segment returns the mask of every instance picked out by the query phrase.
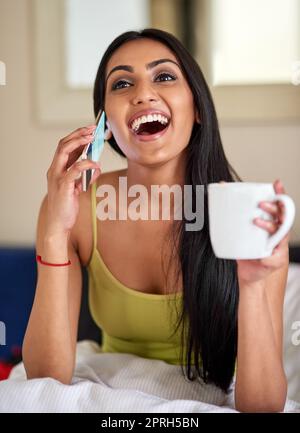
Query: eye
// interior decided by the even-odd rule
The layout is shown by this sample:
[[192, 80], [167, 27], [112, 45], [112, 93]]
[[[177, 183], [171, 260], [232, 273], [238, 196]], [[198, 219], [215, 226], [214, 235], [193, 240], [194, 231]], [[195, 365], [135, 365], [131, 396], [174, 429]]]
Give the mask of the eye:
[[[113, 84], [111, 89], [114, 90], [122, 89], [127, 87], [128, 86], [124, 87], [123, 88], [123, 84], [127, 84], [131, 85], [128, 81], [122, 80], [120, 80]], [[176, 80], [176, 77], [173, 75], [169, 73], [163, 72], [164, 73], [160, 73], [156, 78], [157, 79], [161, 77], [169, 77], [172, 79], [168, 79], [158, 80], [161, 81], [172, 81]], [[118, 86], [122, 85], [121, 86], [121, 87]]]
[[173, 75], [169, 73], [167, 73], [163, 72], [165, 73], [160, 73], [157, 77], [157, 78], [162, 77], [171, 77], [171, 80], [167, 79], [168, 80], [161, 80], [164, 81], [171, 81], [176, 80], [176, 77]]
[[124, 88], [125, 87], [119, 87], [117, 86], [121, 83], [130, 84], [126, 81], [124, 80], [120, 80], [118, 81], [112, 85], [112, 90], [116, 90]]

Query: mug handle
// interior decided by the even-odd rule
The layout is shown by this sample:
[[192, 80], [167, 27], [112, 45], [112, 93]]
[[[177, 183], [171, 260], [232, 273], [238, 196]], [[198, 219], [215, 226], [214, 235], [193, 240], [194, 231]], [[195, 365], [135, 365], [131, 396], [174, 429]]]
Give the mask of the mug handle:
[[269, 238], [267, 245], [267, 249], [273, 250], [276, 245], [283, 239], [290, 229], [293, 223], [295, 215], [295, 206], [294, 202], [290, 196], [283, 194], [275, 194], [273, 201], [279, 201], [283, 202], [285, 209], [285, 215], [284, 220], [282, 224], [278, 230]]

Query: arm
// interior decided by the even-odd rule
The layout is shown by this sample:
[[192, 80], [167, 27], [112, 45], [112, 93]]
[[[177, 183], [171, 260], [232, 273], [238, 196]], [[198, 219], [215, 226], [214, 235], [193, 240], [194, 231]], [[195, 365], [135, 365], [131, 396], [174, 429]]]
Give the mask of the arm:
[[[235, 393], [236, 408], [241, 411], [272, 412], [278, 412], [284, 409], [287, 392], [287, 383], [283, 365], [283, 304], [289, 263], [288, 242], [289, 234], [274, 249], [272, 256], [258, 260], [238, 260], [238, 271], [240, 294], [238, 313], [238, 342], [237, 371]], [[274, 218], [278, 217], [278, 223], [282, 222], [283, 217], [282, 208], [273, 204], [271, 208], [260, 206], [265, 210], [270, 212]], [[257, 225], [265, 229], [271, 234], [277, 230], [277, 224], [273, 222], [256, 221]], [[284, 192], [283, 187], [275, 183], [274, 187], [276, 192]]]
[[238, 342], [237, 371], [235, 393], [236, 407], [238, 411], [253, 412], [278, 412], [283, 410], [286, 398], [287, 385], [282, 358], [282, 312], [282, 303], [278, 299], [271, 303], [267, 295], [271, 290], [284, 292], [284, 286], [279, 287], [267, 285], [263, 283], [257, 283], [248, 286], [244, 285], [240, 290], [240, 298], [238, 312]]
[[63, 263], [71, 259], [71, 266], [54, 267], [38, 264], [38, 278], [35, 296], [23, 343], [22, 351], [25, 369], [28, 378], [43, 377], [52, 377], [66, 384], [70, 383], [73, 373], [75, 361], [78, 323], [81, 298], [81, 289], [82, 279], [79, 259], [75, 246], [74, 226], [80, 209], [79, 196], [82, 190], [80, 175], [86, 169], [95, 168], [92, 184], [100, 174], [100, 169], [97, 163], [88, 160], [82, 161], [77, 161], [82, 151], [82, 147], [91, 142], [93, 126], [86, 128], [80, 128], [59, 141], [52, 163], [47, 173], [48, 187], [48, 192], [42, 203], [38, 220], [36, 246], [37, 254], [41, 255], [43, 260], [53, 263]]
[[34, 301], [26, 331], [22, 348], [24, 364], [28, 379], [39, 377], [52, 377], [64, 383], [70, 383], [74, 369], [78, 322], [81, 298], [82, 275], [79, 259], [72, 242], [72, 236], [51, 234], [46, 232], [47, 196], [42, 203], [38, 220], [36, 250], [45, 261], [61, 263], [71, 259], [71, 266], [57, 267], [44, 266], [38, 263], [38, 279]]

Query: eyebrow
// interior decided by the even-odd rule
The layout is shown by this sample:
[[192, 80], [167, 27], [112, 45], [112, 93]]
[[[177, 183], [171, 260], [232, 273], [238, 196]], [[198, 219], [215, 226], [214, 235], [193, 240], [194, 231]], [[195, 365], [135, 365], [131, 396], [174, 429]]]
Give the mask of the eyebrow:
[[[180, 68], [179, 64], [173, 60], [166, 58], [162, 59], [155, 60], [147, 64], [146, 65], [146, 69], [148, 70], [153, 68], [159, 64], [167, 62], [170, 62], [178, 66], [178, 68]], [[115, 66], [109, 73], [106, 79], [106, 81], [107, 81], [110, 75], [114, 72], [120, 70], [124, 70], [132, 73], [134, 72], [134, 68], [132, 66], [128, 65], [117, 65], [119, 66]]]

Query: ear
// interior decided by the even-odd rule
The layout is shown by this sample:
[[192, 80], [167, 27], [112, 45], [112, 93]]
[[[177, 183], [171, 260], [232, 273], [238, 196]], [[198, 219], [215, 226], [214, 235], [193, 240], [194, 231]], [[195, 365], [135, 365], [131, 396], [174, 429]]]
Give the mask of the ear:
[[196, 116], [196, 121], [199, 125], [201, 123], [200, 118], [200, 116], [198, 111], [196, 108], [195, 118]]
[[104, 133], [104, 139], [106, 140], [110, 140], [108, 139], [112, 138], [112, 133], [110, 129], [106, 129]]
[[112, 136], [112, 134], [109, 122], [110, 121], [106, 120], [106, 124], [107, 128], [104, 133], [104, 138], [105, 140], [109, 140]]

